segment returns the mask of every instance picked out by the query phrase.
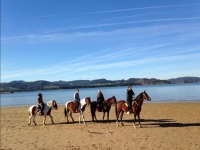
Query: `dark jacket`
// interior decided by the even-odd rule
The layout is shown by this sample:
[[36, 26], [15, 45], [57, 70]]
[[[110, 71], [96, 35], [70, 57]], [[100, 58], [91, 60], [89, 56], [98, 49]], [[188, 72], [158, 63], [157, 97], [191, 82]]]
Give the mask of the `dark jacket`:
[[127, 89], [126, 98], [127, 101], [132, 101], [133, 95], [135, 95], [132, 89], [131, 90]]
[[37, 100], [38, 104], [43, 104], [43, 98], [39, 96], [38, 96]]
[[102, 93], [100, 91], [97, 96], [97, 102], [103, 102], [104, 101], [104, 97]]

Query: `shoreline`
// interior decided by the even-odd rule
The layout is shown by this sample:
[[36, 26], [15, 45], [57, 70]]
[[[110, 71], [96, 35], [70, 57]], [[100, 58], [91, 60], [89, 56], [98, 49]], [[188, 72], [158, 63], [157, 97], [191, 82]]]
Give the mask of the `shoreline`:
[[[193, 100], [195, 101], [171, 101], [165, 102], [167, 101], [161, 102], [150, 101], [146, 101], [142, 104], [146, 103], [144, 104], [163, 104], [167, 103], [165, 104], [174, 103], [200, 103], [200, 101]], [[2, 106], [1, 104], [0, 108], [5, 108], [3, 109], [8, 108], [22, 107], [26, 107], [33, 106], [31, 105], [27, 105], [13, 106]], [[56, 104], [59, 106], [64, 106], [64, 104]], [[37, 105], [38, 104], [33, 104], [33, 105]]]
[[[24, 90], [14, 91], [10, 91], [0, 92], [0, 94], [10, 94], [14, 93], [27, 92], [41, 91], [45, 91], [60, 90], [76, 89], [82, 89], [93, 88], [97, 88], [112, 87], [123, 87], [123, 86], [127, 87], [129, 84], [125, 85], [116, 85], [100, 86], [76, 86], [78, 87], [74, 86], [76, 87], [62, 88], [49, 89], [45, 89], [29, 90]], [[192, 84], [200, 84], [200, 80], [199, 82], [194, 82], [178, 83], [170, 83], [154, 84], [132, 84], [131, 83], [132, 87], [137, 86], [153, 86], [168, 85], [177, 85]]]

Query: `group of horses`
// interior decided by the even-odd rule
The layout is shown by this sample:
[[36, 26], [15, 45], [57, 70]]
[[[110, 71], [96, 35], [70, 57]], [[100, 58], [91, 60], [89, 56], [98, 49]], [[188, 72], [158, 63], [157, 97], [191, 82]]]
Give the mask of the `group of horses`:
[[[92, 101], [91, 103], [90, 97], [87, 97], [81, 100], [80, 99], [80, 104], [78, 108], [78, 113], [80, 113], [79, 120], [79, 124], [81, 121], [81, 117], [84, 124], [85, 124], [84, 115], [83, 113], [87, 104], [88, 106], [89, 104], [93, 123], [94, 121], [98, 122], [96, 116], [96, 112], [103, 112], [103, 116], [102, 120], [103, 124], [104, 122], [105, 113], [107, 113], [107, 120], [109, 123], [109, 115], [110, 109], [112, 105], [115, 105], [116, 121], [117, 126], [119, 125], [118, 122], [119, 117], [122, 126], [124, 125], [122, 121], [123, 116], [124, 112], [128, 112], [128, 108], [125, 100], [121, 100], [117, 101], [114, 95], [113, 97], [112, 97], [104, 101], [103, 106], [104, 107], [100, 109], [97, 104], [97, 101]], [[143, 100], [147, 100], [150, 101], [151, 99], [146, 92], [147, 91], [142, 92], [137, 96], [133, 102], [131, 110], [134, 117], [133, 125], [135, 128], [136, 116], [138, 116], [138, 121], [140, 126], [141, 126], [140, 121], [140, 115], [141, 109], [143, 102]], [[59, 109], [55, 100], [51, 100], [45, 104], [42, 114], [44, 117], [43, 121], [43, 125], [45, 125], [46, 116], [49, 115], [51, 119], [52, 124], [54, 124], [53, 119], [51, 115], [51, 110], [54, 109]], [[69, 114], [71, 118], [74, 123], [74, 120], [72, 116], [72, 113], [77, 113], [75, 110], [75, 103], [72, 101], [68, 101], [65, 105], [64, 110], [64, 114], [67, 119], [67, 122], [69, 122], [68, 116]], [[32, 105], [34, 106], [30, 106], [28, 111], [29, 113], [29, 121], [28, 125], [32, 124], [31, 123], [31, 119], [33, 118], [33, 122], [36, 126], [35, 117], [37, 114], [37, 105]]]

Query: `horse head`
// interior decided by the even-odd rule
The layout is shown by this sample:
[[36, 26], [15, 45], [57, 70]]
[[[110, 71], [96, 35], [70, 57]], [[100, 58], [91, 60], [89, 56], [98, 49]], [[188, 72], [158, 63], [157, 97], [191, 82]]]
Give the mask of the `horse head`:
[[85, 103], [90, 106], [91, 102], [90, 97], [86, 97], [85, 99]]
[[52, 101], [47, 102], [47, 104], [49, 107], [57, 110], [58, 108], [57, 104], [55, 100], [50, 100]]
[[114, 105], [117, 101], [115, 96], [112, 97], [113, 101], [113, 103]]
[[146, 100], [151, 101], [151, 99], [146, 92], [147, 91], [142, 92], [143, 95], [143, 99]]
[[116, 103], [116, 99], [115, 96], [112, 96], [112, 97], [106, 100], [105, 103], [110, 106], [111, 106], [111, 105]]

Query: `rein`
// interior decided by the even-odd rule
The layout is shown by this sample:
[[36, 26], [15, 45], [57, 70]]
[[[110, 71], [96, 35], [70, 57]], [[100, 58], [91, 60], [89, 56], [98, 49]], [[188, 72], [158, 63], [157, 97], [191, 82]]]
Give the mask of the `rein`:
[[137, 98], [139, 97], [141, 93], [135, 98], [136, 100], [134, 102], [137, 106], [141, 108], [141, 107], [137, 102], [137, 100], [145, 100], [143, 99]]
[[134, 102], [137, 106], [141, 108], [141, 106], [136, 102], [138, 101], [134, 101]]

